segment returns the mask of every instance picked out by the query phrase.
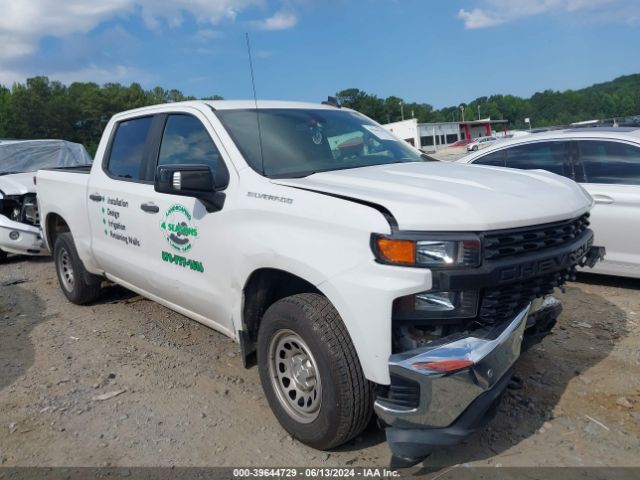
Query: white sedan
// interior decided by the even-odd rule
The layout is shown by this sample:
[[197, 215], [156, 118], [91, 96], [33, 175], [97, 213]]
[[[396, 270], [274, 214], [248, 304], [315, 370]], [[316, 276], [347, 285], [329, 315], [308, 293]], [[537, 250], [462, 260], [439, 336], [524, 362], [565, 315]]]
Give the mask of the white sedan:
[[604, 262], [600, 262], [591, 272], [640, 278], [640, 128], [583, 128], [547, 132], [501, 142], [480, 152], [473, 152], [457, 162], [524, 169], [543, 169], [572, 179], [581, 184], [593, 197], [596, 205], [591, 214], [591, 223], [595, 233], [595, 243], [606, 247], [607, 254]]
[[467, 145], [467, 151], [477, 151], [485, 148], [490, 146], [497, 141], [497, 138], [492, 136], [488, 136], [484, 137], [479, 137]]

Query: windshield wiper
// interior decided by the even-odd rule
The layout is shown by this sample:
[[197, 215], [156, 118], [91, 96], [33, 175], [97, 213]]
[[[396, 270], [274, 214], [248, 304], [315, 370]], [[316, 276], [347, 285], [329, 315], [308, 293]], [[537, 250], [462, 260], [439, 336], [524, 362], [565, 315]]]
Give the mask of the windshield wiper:
[[16, 174], [24, 173], [25, 172], [15, 171], [10, 171], [8, 172], [0, 172], [0, 176]]

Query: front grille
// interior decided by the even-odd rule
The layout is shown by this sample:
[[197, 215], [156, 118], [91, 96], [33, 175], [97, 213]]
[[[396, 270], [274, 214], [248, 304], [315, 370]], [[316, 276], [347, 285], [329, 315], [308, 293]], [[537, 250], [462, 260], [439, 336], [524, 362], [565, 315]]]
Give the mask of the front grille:
[[478, 321], [483, 324], [489, 325], [513, 319], [519, 311], [526, 307], [526, 305], [537, 297], [552, 293], [555, 287], [560, 287], [575, 274], [575, 267], [569, 269], [530, 279], [526, 281], [484, 290], [480, 306]]
[[580, 236], [589, 226], [588, 213], [571, 220], [555, 223], [530, 227], [492, 232], [485, 234], [484, 239], [484, 259], [489, 261], [551, 249], [569, 243]]

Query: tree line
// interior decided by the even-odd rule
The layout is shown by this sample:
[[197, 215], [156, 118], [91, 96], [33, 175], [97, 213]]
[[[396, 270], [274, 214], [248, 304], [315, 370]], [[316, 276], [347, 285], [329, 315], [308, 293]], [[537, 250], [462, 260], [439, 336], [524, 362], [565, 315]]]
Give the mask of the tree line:
[[[10, 89], [0, 85], [0, 138], [25, 139], [62, 139], [84, 144], [90, 154], [94, 154], [106, 123], [116, 113], [126, 110], [156, 104], [197, 99], [192, 96], [187, 96], [175, 89], [168, 90], [158, 87], [146, 91], [137, 83], [126, 86], [116, 83], [108, 83], [101, 86], [91, 82], [75, 82], [68, 86], [41, 76], [27, 79], [25, 83], [15, 83]], [[208, 100], [217, 100], [223, 98], [217, 95], [202, 98]]]
[[[108, 83], [101, 86], [91, 82], [74, 82], [68, 86], [41, 76], [27, 79], [25, 83], [16, 83], [10, 88], [0, 85], [0, 138], [33, 139], [57, 138], [84, 144], [90, 153], [94, 154], [106, 123], [113, 114], [124, 110], [161, 103], [197, 99], [176, 89], [166, 90], [160, 87], [145, 91], [137, 82], [127, 86], [116, 83]], [[478, 98], [468, 103], [437, 109], [427, 103], [408, 102], [397, 96], [382, 98], [355, 88], [346, 89], [336, 94], [342, 105], [357, 110], [381, 123], [387, 123], [414, 116], [420, 122], [461, 121], [463, 107], [466, 120], [489, 117], [509, 120], [511, 128], [525, 128], [524, 119], [529, 117], [534, 127], [569, 124], [577, 121], [628, 116], [640, 114], [640, 74], [634, 74], [579, 90], [556, 91], [548, 90], [534, 94], [529, 98], [501, 94]], [[215, 100], [223, 97], [214, 95], [203, 99]]]
[[451, 106], [435, 110], [432, 105], [425, 103], [408, 102], [399, 97], [393, 96], [384, 99], [355, 88], [347, 89], [338, 93], [337, 97], [341, 104], [359, 111], [381, 123], [388, 123], [401, 120], [404, 113], [404, 118], [416, 118], [422, 123], [461, 121], [464, 109], [464, 120], [474, 120], [480, 118], [507, 119], [511, 128], [529, 128], [523, 121], [528, 117], [534, 127], [543, 127], [568, 124], [585, 120], [632, 116], [640, 114], [640, 74], [619, 77], [612, 81], [577, 90], [558, 91], [548, 90], [536, 93], [527, 99], [511, 95], [500, 94], [480, 97], [466, 104]]

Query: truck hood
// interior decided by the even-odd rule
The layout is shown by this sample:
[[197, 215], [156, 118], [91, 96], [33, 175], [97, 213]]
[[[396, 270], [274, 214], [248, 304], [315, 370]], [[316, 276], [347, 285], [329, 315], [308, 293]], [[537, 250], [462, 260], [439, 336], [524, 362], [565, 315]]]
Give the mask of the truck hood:
[[494, 167], [467, 165], [442, 162], [416, 162], [358, 168], [313, 174], [305, 178], [273, 180], [277, 184], [331, 194], [381, 205], [391, 212], [402, 230], [458, 231], [483, 231], [541, 224], [577, 217], [592, 207], [592, 198], [573, 181], [545, 171], [526, 171]]
[[27, 172], [25, 173], [20, 173], [0, 176], [0, 196], [13, 195], [23, 195], [29, 193], [35, 193], [36, 190], [33, 181], [33, 177], [35, 176], [35, 172]]

